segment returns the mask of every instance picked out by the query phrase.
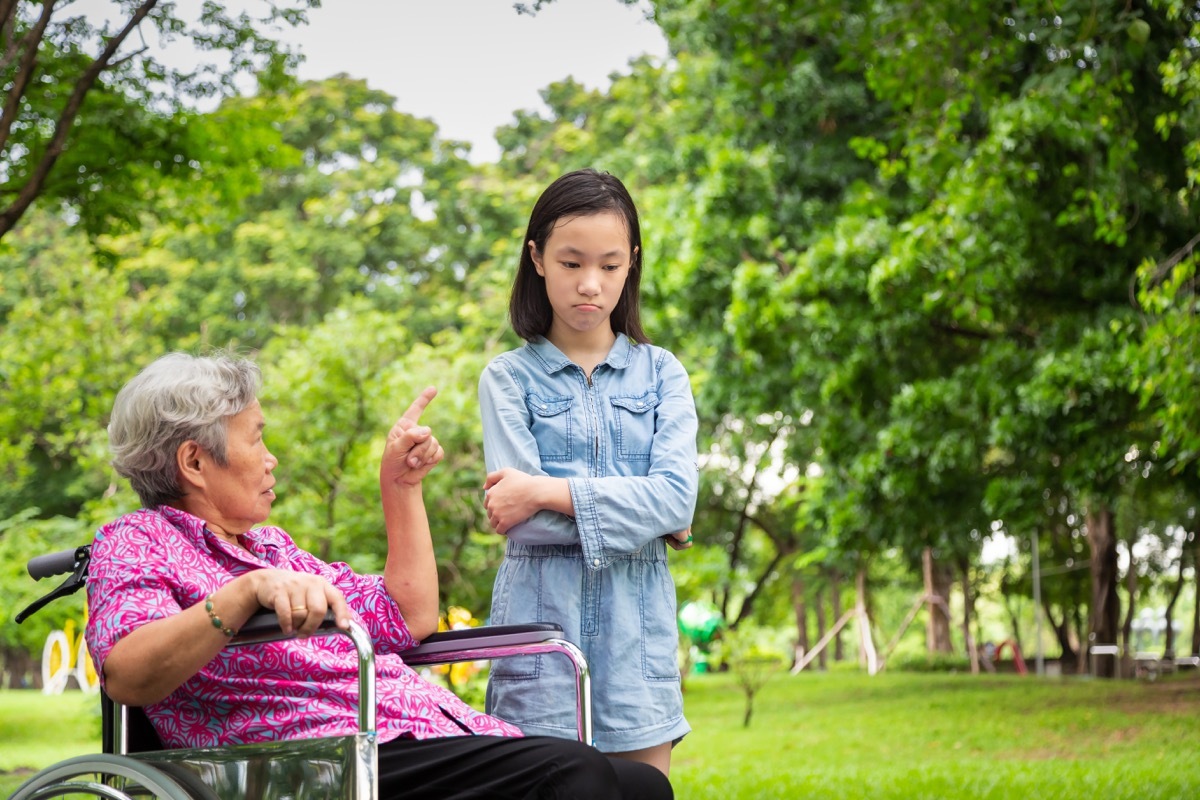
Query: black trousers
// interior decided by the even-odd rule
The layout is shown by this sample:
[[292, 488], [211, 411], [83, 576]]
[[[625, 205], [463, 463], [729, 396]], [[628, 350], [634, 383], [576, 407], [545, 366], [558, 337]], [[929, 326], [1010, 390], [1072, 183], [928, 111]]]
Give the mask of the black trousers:
[[504, 800], [551, 798], [566, 800], [671, 800], [674, 795], [668, 779], [652, 766], [606, 755], [581, 742], [540, 736], [513, 738], [490, 736], [464, 736], [424, 740], [398, 739], [379, 745], [379, 800], [465, 800], [469, 798]]

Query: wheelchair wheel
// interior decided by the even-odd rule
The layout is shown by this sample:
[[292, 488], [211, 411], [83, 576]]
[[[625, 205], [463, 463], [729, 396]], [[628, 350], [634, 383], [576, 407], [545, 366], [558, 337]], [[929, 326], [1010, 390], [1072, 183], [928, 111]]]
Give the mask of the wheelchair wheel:
[[40, 771], [20, 786], [9, 800], [33, 800], [91, 798], [105, 798], [109, 800], [143, 800], [148, 797], [157, 800], [199, 800], [204, 796], [190, 793], [176, 780], [157, 767], [125, 756], [99, 754], [68, 759]]

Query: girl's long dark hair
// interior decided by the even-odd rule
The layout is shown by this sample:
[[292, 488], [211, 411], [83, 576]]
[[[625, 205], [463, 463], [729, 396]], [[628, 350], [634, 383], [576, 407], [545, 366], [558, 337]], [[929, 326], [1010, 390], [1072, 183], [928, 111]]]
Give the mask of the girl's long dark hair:
[[532, 210], [526, 234], [522, 241], [519, 266], [510, 297], [509, 316], [514, 331], [525, 340], [531, 341], [549, 332], [553, 316], [543, 277], [537, 273], [528, 244], [532, 240], [542, 252], [554, 227], [561, 218], [590, 215], [610, 211], [619, 214], [625, 221], [630, 241], [630, 269], [622, 293], [610, 317], [610, 323], [614, 333], [623, 333], [634, 342], [645, 343], [649, 341], [641, 327], [639, 301], [643, 253], [637, 209], [625, 186], [615, 176], [592, 169], [582, 169], [560, 176], [541, 195]]

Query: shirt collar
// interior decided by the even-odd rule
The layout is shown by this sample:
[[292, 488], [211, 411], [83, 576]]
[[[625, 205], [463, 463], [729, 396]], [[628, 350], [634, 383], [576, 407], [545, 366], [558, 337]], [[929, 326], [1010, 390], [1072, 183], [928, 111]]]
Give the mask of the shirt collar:
[[[187, 536], [197, 542], [206, 542], [210, 548], [221, 548], [229, 552], [236, 553], [239, 557], [244, 556], [245, 551], [226, 542], [208, 529], [205, 520], [171, 506], [158, 506], [157, 511], [175, 527]], [[251, 529], [242, 535], [242, 540], [255, 555], [261, 555], [261, 548], [257, 542], [256, 529]]]
[[203, 519], [171, 506], [163, 505], [158, 507], [157, 511], [175, 527], [194, 539], [203, 539], [205, 535], [205, 523]]
[[[548, 374], [551, 374], [574, 365], [557, 347], [544, 337], [539, 336], [525, 345], [526, 349], [540, 362]], [[614, 369], [625, 369], [632, 361], [634, 345], [625, 334], [619, 333], [603, 363]]]

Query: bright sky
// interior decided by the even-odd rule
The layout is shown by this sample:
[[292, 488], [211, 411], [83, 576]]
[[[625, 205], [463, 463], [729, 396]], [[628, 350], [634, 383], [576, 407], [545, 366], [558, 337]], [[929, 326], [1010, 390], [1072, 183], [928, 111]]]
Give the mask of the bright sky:
[[[284, 26], [274, 35], [306, 56], [299, 75], [305, 79], [321, 79], [344, 72], [396, 97], [397, 110], [436, 121], [443, 137], [471, 142], [474, 162], [496, 161], [500, 154], [493, 135], [496, 128], [512, 122], [515, 110], [545, 109], [538, 91], [569, 76], [591, 89], [607, 89], [611, 73], [627, 71], [630, 60], [646, 53], [665, 60], [668, 48], [659, 27], [645, 19], [646, 4], [628, 6], [618, 0], [557, 0], [534, 16], [517, 14], [512, 0], [323, 0], [323, 7], [309, 11], [309, 25], [293, 28]], [[128, 19], [113, 0], [74, 0], [63, 8], [63, 15], [83, 15], [95, 24]], [[145, 37], [133, 37], [126, 50], [147, 45], [164, 61], [186, 68], [197, 63], [194, 49], [163, 45], [147, 26]], [[262, 17], [265, 0], [223, 0], [226, 10]], [[180, 16], [194, 21], [202, 0], [175, 0]]]
[[444, 137], [472, 142], [473, 161], [494, 161], [500, 153], [492, 135], [496, 128], [512, 121], [514, 110], [544, 108], [538, 90], [569, 75], [590, 88], [607, 88], [611, 72], [625, 72], [630, 59], [646, 53], [665, 59], [668, 48], [659, 28], [644, 18], [644, 10], [615, 0], [557, 0], [534, 16], [517, 14], [511, 0], [324, 0], [322, 8], [310, 12], [309, 26], [288, 32], [282, 39], [297, 46], [307, 59], [300, 76], [316, 80], [344, 71], [397, 98], [397, 109], [436, 121]]

